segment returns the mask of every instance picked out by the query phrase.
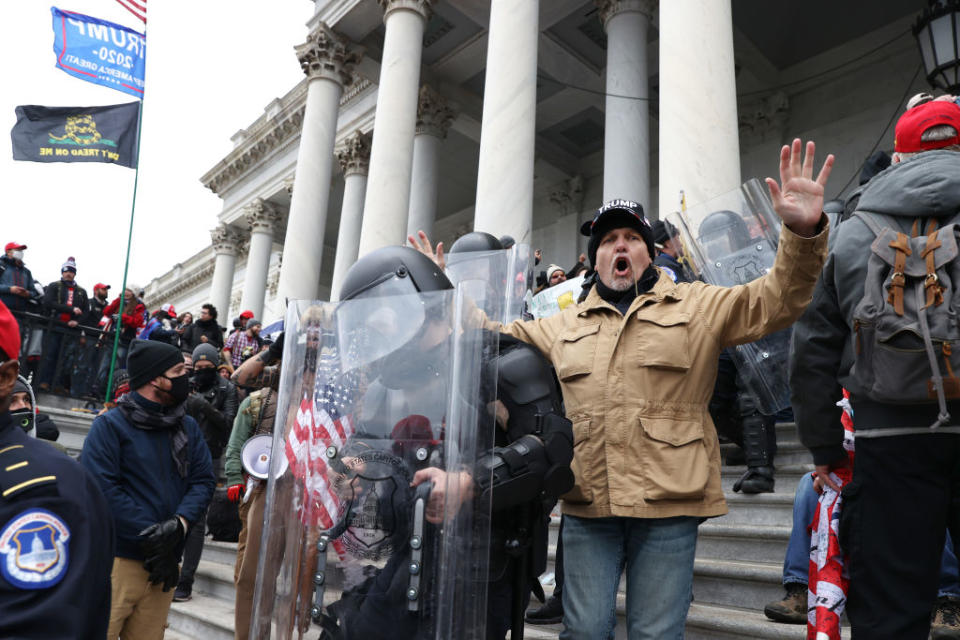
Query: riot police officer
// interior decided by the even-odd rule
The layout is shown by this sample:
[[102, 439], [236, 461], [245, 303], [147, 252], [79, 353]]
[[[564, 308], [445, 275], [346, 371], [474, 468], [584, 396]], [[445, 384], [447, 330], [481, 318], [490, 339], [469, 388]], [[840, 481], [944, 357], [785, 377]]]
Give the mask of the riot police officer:
[[0, 637], [32, 639], [63, 638], [101, 638], [106, 636], [109, 620], [111, 588], [110, 576], [114, 542], [113, 521], [103, 496], [93, 479], [76, 462], [47, 444], [33, 439], [12, 420], [9, 409], [12, 392], [18, 378], [20, 338], [17, 324], [8, 309], [0, 301]]

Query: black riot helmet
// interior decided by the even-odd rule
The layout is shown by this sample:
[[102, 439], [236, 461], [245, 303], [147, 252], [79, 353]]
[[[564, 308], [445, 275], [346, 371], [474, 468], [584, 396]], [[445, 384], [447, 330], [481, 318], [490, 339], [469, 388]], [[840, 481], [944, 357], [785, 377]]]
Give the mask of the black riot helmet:
[[375, 250], [360, 259], [350, 267], [341, 286], [339, 300], [344, 301], [360, 297], [391, 295], [397, 293], [405, 293], [439, 291], [453, 288], [451, 282], [434, 262], [421, 253], [409, 247], [397, 246], [390, 246]]
[[457, 239], [451, 247], [448, 253], [452, 254], [468, 252], [489, 251], [497, 251], [505, 248], [499, 239], [489, 233], [477, 231], [473, 231], [466, 234]]
[[706, 217], [699, 227], [698, 243], [709, 259], [714, 260], [730, 255], [751, 244], [752, 240], [746, 224], [742, 217], [733, 211], [721, 210], [712, 213]]

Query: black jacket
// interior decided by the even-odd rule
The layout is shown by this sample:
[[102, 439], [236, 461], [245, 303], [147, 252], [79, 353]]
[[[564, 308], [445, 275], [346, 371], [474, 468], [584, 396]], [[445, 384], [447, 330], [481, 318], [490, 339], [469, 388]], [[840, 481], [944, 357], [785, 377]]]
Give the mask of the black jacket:
[[208, 343], [216, 347], [218, 351], [223, 349], [224, 343], [223, 333], [216, 320], [202, 321], [204, 320], [195, 320], [188, 328], [181, 337], [182, 351], [190, 353], [199, 345], [202, 344], [201, 336], [206, 336]]
[[108, 300], [101, 301], [94, 296], [88, 298], [88, 310], [81, 320], [82, 325], [89, 327], [97, 328], [103, 315], [103, 311], [108, 304]]
[[203, 390], [196, 389], [187, 400], [186, 407], [187, 413], [193, 417], [199, 425], [211, 454], [212, 460], [221, 457], [223, 450], [229, 439], [238, 408], [239, 401], [235, 385], [229, 381], [217, 375], [213, 386]]
[[[76, 320], [79, 324], [89, 310], [87, 292], [75, 282], [69, 282], [62, 280], [51, 282], [45, 289], [42, 302], [44, 309], [56, 323], [63, 324], [69, 320]], [[73, 308], [79, 308], [83, 313], [79, 315], [73, 315]], [[68, 304], [67, 301], [72, 288], [73, 298], [72, 303]], [[61, 314], [70, 315], [67, 321], [62, 318]]]
[[[48, 557], [43, 572], [31, 571], [26, 581], [23, 571], [9, 569], [25, 551], [25, 547], [7, 546], [0, 559], [6, 566], [0, 577], [0, 637], [31, 640], [59, 637], [104, 638], [108, 630], [111, 596], [111, 569], [114, 557], [114, 533], [113, 518], [104, 497], [92, 477], [78, 464], [49, 445], [28, 436], [10, 420], [10, 413], [0, 413], [0, 482], [7, 493], [0, 501], [0, 532], [26, 544], [31, 553], [39, 544]], [[49, 558], [55, 547], [62, 551]]]

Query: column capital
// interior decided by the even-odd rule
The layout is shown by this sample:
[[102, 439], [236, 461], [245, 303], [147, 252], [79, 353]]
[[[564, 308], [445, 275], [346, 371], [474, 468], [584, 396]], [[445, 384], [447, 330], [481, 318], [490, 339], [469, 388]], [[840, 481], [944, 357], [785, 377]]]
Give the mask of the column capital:
[[448, 106], [447, 100], [428, 85], [423, 85], [420, 89], [418, 103], [418, 113], [415, 131], [416, 135], [426, 134], [433, 135], [439, 138], [444, 139], [456, 114], [454, 110]]
[[272, 234], [274, 228], [280, 220], [280, 214], [270, 203], [260, 198], [255, 198], [254, 200], [243, 207], [243, 212], [251, 233], [261, 233]]
[[436, 0], [377, 0], [384, 12], [384, 22], [392, 12], [399, 10], [410, 10], [420, 15], [425, 21], [429, 20], [432, 14], [432, 7]]
[[619, 14], [626, 12], [637, 12], [642, 14], [649, 20], [651, 20], [658, 4], [658, 0], [593, 0], [598, 8], [598, 13], [605, 30], [610, 19]]
[[352, 68], [362, 58], [362, 52], [343, 37], [337, 34], [325, 24], [321, 22], [309, 33], [305, 42], [294, 47], [303, 72], [311, 79], [318, 78], [328, 79], [343, 86], [350, 85]]
[[234, 229], [223, 222], [210, 231], [212, 243], [216, 254], [227, 254], [236, 256], [238, 252], [241, 239], [240, 234]]
[[364, 133], [358, 130], [344, 141], [343, 145], [336, 151], [337, 158], [345, 177], [353, 174], [368, 175], [372, 137], [372, 133]]

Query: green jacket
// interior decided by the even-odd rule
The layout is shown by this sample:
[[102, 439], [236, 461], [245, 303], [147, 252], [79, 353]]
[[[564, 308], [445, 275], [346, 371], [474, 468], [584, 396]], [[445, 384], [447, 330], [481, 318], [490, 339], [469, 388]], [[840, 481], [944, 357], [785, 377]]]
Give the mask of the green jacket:
[[256, 426], [255, 421], [256, 417], [250, 409], [252, 395], [244, 399], [241, 403], [234, 421], [232, 431], [226, 448], [224, 470], [228, 486], [244, 483], [244, 472], [241, 459], [241, 453], [243, 446], [252, 435]]

